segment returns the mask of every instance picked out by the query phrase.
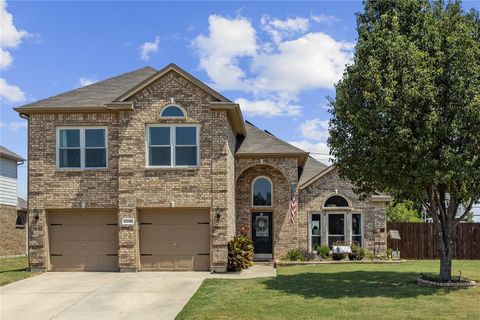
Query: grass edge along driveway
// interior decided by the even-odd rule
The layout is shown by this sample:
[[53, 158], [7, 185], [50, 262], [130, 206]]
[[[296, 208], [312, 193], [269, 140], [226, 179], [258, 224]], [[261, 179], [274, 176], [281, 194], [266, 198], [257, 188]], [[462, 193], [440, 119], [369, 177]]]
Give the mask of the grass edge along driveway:
[[0, 287], [23, 279], [25, 279], [36, 275], [40, 273], [30, 272], [28, 269], [28, 262], [27, 257], [23, 257], [4, 258], [0, 258]]
[[477, 286], [472, 289], [443, 289], [419, 286], [414, 282], [419, 273], [428, 273], [432, 275], [439, 271], [439, 261], [410, 261], [404, 264], [394, 264], [362, 265], [358, 264], [279, 267], [277, 278], [264, 278], [245, 280], [206, 279], [176, 319], [369, 319], [480, 319], [480, 260], [453, 261], [453, 276], [461, 270], [462, 276], [477, 281]]

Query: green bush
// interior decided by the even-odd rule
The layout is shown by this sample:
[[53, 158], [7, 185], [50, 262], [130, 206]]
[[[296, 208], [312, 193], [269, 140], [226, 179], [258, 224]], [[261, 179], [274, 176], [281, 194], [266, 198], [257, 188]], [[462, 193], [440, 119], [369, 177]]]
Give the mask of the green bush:
[[375, 255], [374, 252], [367, 250], [365, 250], [365, 255], [368, 259], [373, 260], [375, 259]]
[[251, 239], [246, 234], [242, 234], [233, 238], [228, 244], [228, 258], [227, 271], [240, 271], [249, 267], [253, 264], [253, 258], [254, 252], [253, 243]]
[[293, 249], [293, 250], [288, 251], [286, 255], [284, 256], [283, 260], [292, 261], [305, 261], [305, 256], [303, 252], [301, 250], [297, 249]]
[[386, 255], [387, 259], [392, 259], [392, 255], [393, 251], [392, 248], [388, 248], [386, 251]]
[[321, 258], [326, 259], [330, 257], [330, 248], [326, 246], [320, 246], [320, 245], [316, 247], [317, 254], [318, 254]]

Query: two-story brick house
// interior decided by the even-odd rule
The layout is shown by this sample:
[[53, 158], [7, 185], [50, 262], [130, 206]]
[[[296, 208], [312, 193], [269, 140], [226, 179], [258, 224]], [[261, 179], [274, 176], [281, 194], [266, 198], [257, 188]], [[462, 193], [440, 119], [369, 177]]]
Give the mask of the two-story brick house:
[[[246, 224], [250, 227], [257, 259], [280, 259], [289, 249], [300, 248], [311, 250], [318, 244], [332, 244], [335, 240], [358, 241], [371, 250], [385, 250], [385, 206], [389, 197], [374, 195], [360, 202], [348, 182], [340, 179], [335, 168], [325, 166], [312, 158], [305, 152], [244, 121], [239, 105], [219, 94], [173, 63], [158, 71], [147, 67], [15, 109], [29, 121], [29, 256], [31, 269], [56, 270], [202, 270], [225, 271], [227, 262], [227, 243]], [[292, 193], [297, 199], [298, 211], [292, 223], [290, 205]]]

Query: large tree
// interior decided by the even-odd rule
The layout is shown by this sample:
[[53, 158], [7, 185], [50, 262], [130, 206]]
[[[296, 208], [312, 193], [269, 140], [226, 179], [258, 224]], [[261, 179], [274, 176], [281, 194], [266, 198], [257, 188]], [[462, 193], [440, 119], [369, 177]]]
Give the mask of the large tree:
[[336, 86], [336, 97], [331, 99], [332, 115], [329, 144], [334, 160], [342, 175], [352, 181], [360, 194], [366, 195], [374, 191], [386, 191], [399, 198], [419, 199], [423, 204], [433, 219], [440, 258], [440, 282], [451, 282], [452, 250], [452, 231], [466, 216], [456, 217], [458, 207], [464, 204], [467, 213], [480, 197], [480, 19], [477, 11], [464, 12], [460, 2], [451, 2], [420, 0], [366, 0], [364, 4], [364, 11], [357, 14], [358, 39], [352, 64], [347, 67], [342, 79]]

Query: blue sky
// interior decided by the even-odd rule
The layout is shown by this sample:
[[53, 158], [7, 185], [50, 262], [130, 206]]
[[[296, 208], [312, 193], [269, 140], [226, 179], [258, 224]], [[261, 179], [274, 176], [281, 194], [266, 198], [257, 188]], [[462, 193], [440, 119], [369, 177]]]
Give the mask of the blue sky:
[[[246, 119], [283, 139], [309, 151], [321, 161], [328, 161], [326, 141], [329, 115], [326, 100], [326, 96], [334, 96], [333, 85], [340, 77], [345, 64], [350, 61], [356, 36], [354, 14], [362, 8], [361, 1], [270, 2], [17, 2], [0, 0], [1, 39], [0, 44], [0, 144], [27, 158], [27, 124], [11, 108], [148, 65], [158, 69], [173, 61], [232, 100], [239, 102]], [[26, 197], [26, 165], [19, 167], [19, 195]], [[480, 7], [480, 1], [464, 2], [465, 8]]]

